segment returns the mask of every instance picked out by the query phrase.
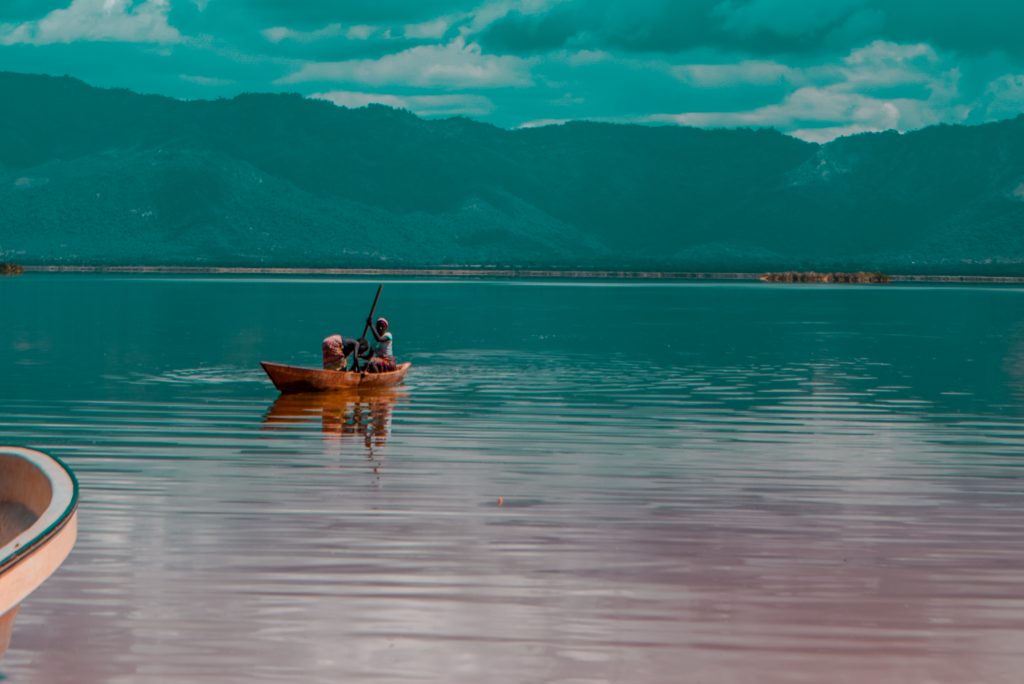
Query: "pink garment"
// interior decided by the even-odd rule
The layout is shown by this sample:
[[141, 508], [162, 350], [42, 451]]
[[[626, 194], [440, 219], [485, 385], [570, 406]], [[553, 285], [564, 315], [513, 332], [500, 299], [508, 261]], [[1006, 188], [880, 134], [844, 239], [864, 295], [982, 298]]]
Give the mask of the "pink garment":
[[366, 372], [373, 373], [377, 373], [393, 371], [397, 370], [396, 360], [392, 357], [375, 357], [369, 361], [366, 367]]
[[324, 339], [322, 343], [323, 368], [331, 370], [344, 370], [346, 361], [343, 346], [343, 339], [341, 335], [335, 334]]

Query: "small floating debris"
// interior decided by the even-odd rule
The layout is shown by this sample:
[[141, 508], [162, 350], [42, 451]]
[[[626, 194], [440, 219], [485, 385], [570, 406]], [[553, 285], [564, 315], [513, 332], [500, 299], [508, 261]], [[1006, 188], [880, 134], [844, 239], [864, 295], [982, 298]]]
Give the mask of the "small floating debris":
[[14, 276], [23, 274], [24, 268], [20, 265], [12, 263], [0, 263], [0, 275], [5, 275]]
[[504, 505], [504, 500], [503, 496], [499, 496], [497, 500], [497, 505], [500, 507]]

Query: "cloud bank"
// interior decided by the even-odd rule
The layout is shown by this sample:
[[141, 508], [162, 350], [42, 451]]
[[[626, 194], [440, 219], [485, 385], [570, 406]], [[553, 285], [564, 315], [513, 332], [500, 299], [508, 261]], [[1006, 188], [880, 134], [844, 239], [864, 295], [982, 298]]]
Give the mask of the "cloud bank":
[[15, 0], [0, 4], [0, 69], [74, 75], [97, 85], [125, 87], [186, 98], [231, 96], [244, 91], [294, 91], [347, 106], [379, 102], [429, 116], [467, 115], [507, 127], [580, 119], [701, 126], [770, 126], [808, 140], [827, 140], [843, 134], [891, 129], [906, 130], [938, 123], [975, 123], [1015, 116], [1024, 109], [1024, 43], [1018, 36], [1024, 21], [1024, 4], [1002, 0], [976, 0], [968, 5], [917, 0], [423, 0], [326, 0], [297, 3], [290, 0]]
[[40, 46], [56, 43], [90, 42], [101, 41], [137, 43], [155, 43], [162, 44], [179, 42], [183, 36], [168, 23], [169, 0], [144, 0], [140, 3], [129, 0], [73, 0], [67, 8], [54, 10], [37, 20], [14, 24], [0, 24], [0, 45], [13, 45], [21, 43]]

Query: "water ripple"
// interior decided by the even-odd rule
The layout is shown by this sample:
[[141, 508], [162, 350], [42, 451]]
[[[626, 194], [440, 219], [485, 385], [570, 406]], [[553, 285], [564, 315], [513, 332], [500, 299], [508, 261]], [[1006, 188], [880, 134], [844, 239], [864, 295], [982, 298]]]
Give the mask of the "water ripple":
[[[526, 350], [498, 348], [512, 333], [494, 319], [501, 333], [446, 352], [411, 347], [414, 370], [401, 390], [363, 395], [278, 397], [255, 364], [239, 363], [236, 350], [172, 346], [157, 357], [68, 381], [67, 392], [15, 392], [0, 399], [1, 441], [47, 449], [71, 462], [82, 481], [81, 537], [69, 562], [25, 606], [3, 670], [22, 683], [161, 682], [662, 681], [769, 682], [1011, 682], [1024, 664], [1017, 640], [1024, 621], [1018, 569], [1024, 564], [1023, 406], [1006, 385], [977, 383], [959, 348], [936, 351], [947, 374], [930, 385], [934, 366], [914, 352], [897, 359], [870, 345], [877, 317], [912, 340], [926, 322], [902, 310], [878, 313], [850, 336], [851, 321], [814, 299], [774, 313], [786, 344], [745, 345], [730, 321], [768, 316], [760, 305], [742, 303], [743, 288], [660, 288], [656, 304], [666, 310], [694, 299], [683, 335], [669, 319], [652, 339], [672, 339], [670, 356], [631, 355], [561, 338], [557, 325]], [[571, 328], [604, 329], [616, 298], [605, 288], [560, 288], [550, 305]], [[225, 295], [208, 283], [233, 326], [254, 326], [240, 287]], [[534, 308], [544, 287], [514, 288], [514, 297], [481, 283], [480, 290]], [[41, 374], [51, 365], [43, 344], [27, 343], [9, 353], [32, 356]], [[284, 332], [270, 322], [238, 338], [270, 345]], [[444, 289], [430, 289], [436, 317], [445, 318]], [[305, 302], [311, 312], [333, 301], [334, 290]], [[170, 281], [150, 284], [153, 296], [176, 292]], [[613, 316], [634, 316], [641, 299]], [[36, 328], [14, 329], [29, 340]], [[925, 341], [941, 345], [942, 330]]]

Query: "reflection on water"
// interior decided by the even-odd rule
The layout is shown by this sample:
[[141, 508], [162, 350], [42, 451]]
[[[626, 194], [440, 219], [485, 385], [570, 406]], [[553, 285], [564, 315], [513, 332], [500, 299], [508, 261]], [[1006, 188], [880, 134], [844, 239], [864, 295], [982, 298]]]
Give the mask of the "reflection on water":
[[[388, 283], [383, 296], [404, 356], [416, 363], [403, 389], [382, 395], [277, 395], [256, 365], [262, 359], [314, 364], [324, 332], [338, 327], [322, 313], [363, 294], [366, 283], [28, 276], [0, 285], [10, 336], [0, 338], [0, 442], [40, 447], [70, 461], [82, 481], [81, 539], [62, 570], [31, 598], [2, 669], [19, 684], [419, 681], [470, 682], [1016, 682], [1023, 667], [1024, 601], [1019, 573], [1024, 564], [1024, 395], [1020, 393], [1024, 291], [962, 288], [794, 288], [753, 285], [620, 287], [493, 283]], [[77, 331], [74, 365], [61, 343], [68, 328]], [[634, 331], [637, 345], [622, 347], [622, 331]]]
[[265, 429], [286, 429], [305, 426], [310, 421], [319, 422], [325, 439], [338, 441], [343, 445], [349, 443], [361, 443], [365, 448], [367, 458], [375, 463], [374, 472], [379, 473], [381, 457], [391, 431], [392, 413], [396, 404], [406, 396], [402, 388], [384, 388], [370, 391], [281, 394], [270, 406], [263, 420]]

